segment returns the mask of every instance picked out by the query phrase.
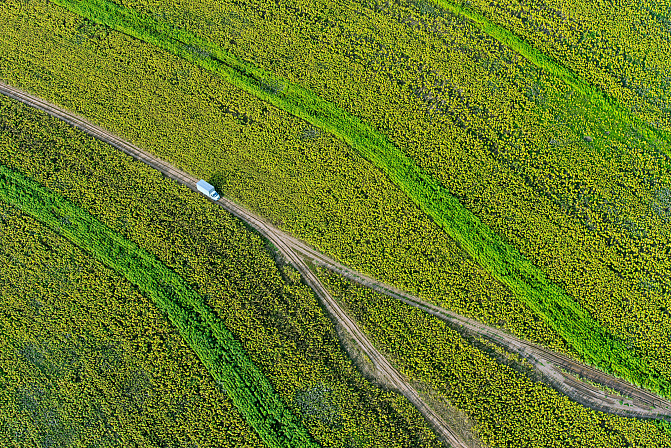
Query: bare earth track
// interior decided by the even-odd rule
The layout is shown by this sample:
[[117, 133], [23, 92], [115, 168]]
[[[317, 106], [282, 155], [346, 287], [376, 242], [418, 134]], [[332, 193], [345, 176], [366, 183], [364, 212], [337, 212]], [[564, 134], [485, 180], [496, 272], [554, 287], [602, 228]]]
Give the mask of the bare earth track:
[[[484, 338], [528, 360], [549, 383], [575, 401], [593, 409], [628, 417], [664, 419], [671, 422], [671, 401], [660, 397], [646, 390], [561, 354], [516, 337], [499, 329], [485, 325], [473, 319], [457, 314], [353, 270], [318, 252], [291, 236], [287, 236], [289, 244], [292, 248], [314, 263], [364, 286], [423, 310], [468, 333]], [[574, 376], [563, 373], [560, 368], [591, 381], [617, 391], [620, 395], [605, 392], [587, 382], [576, 380]]]
[[[301, 274], [306, 284], [312, 288], [325, 308], [350, 336], [372, 362], [378, 375], [391, 387], [403, 395], [420, 411], [443, 441], [456, 448], [469, 446], [458, 434], [454, 432], [436, 412], [429, 407], [410, 384], [370, 342], [366, 336], [338, 304], [305, 262], [307, 260], [381, 293], [423, 310], [470, 334], [484, 338], [529, 361], [551, 385], [578, 403], [597, 410], [627, 417], [653, 418], [671, 421], [671, 402], [650, 392], [560, 354], [515, 337], [501, 330], [449, 311], [347, 267], [311, 248], [303, 242], [287, 234], [229, 199], [223, 197], [216, 203], [251, 226], [272, 243], [277, 249]], [[0, 82], [0, 93], [43, 111], [109, 144], [195, 191], [197, 179], [97, 126], [73, 114], [28, 93]], [[616, 391], [621, 395], [606, 392], [588, 382], [578, 380], [575, 376], [564, 373], [562, 369]]]
[[[278, 250], [300, 273], [305, 283], [312, 288], [323, 305], [345, 330], [372, 362], [377, 372], [389, 385], [408, 399], [420, 412], [442, 439], [454, 448], [470, 448], [457, 434], [452, 431], [441, 417], [427, 405], [409, 383], [370, 342], [361, 330], [341, 308], [316, 276], [305, 263], [286, 243], [287, 235], [232, 201], [222, 197], [217, 203], [229, 212], [252, 227], [272, 243]], [[107, 131], [39, 98], [0, 82], [0, 92], [8, 96], [45, 112], [109, 144], [142, 162], [158, 170], [169, 177], [197, 192], [197, 179], [127, 142], [113, 135]]]

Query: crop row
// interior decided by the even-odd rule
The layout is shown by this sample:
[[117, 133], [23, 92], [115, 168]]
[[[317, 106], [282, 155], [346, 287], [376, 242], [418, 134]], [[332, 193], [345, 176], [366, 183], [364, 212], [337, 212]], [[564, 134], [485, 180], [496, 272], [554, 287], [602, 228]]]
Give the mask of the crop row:
[[222, 210], [144, 165], [80, 132], [37, 111], [2, 97], [3, 110], [0, 137], [0, 161], [24, 172], [92, 214], [95, 218], [154, 256], [183, 279], [216, 315], [216, 319], [232, 332], [254, 364], [259, 366], [280, 397], [320, 444], [334, 446], [356, 445], [358, 441], [371, 446], [408, 447], [434, 447], [438, 442], [417, 410], [403, 397], [377, 388], [363, 378], [339, 346], [334, 329], [309, 288], [301, 284], [297, 274], [286, 266], [280, 271], [261, 238]]
[[0, 352], [0, 428], [0, 444], [5, 447], [42, 446], [85, 446], [94, 440], [105, 446], [154, 446], [171, 443], [176, 446], [231, 446], [262, 447], [263, 443], [248, 425], [164, 315], [121, 276], [62, 237], [10, 204], [0, 201], [0, 288], [2, 341]]
[[[103, 0], [74, 3], [58, 0], [58, 3], [99, 23], [107, 25], [164, 48], [221, 74], [230, 82], [300, 118], [343, 139], [379, 168], [430, 216], [482, 266], [507, 287], [535, 313], [541, 317], [577, 351], [589, 362], [617, 375], [665, 394], [671, 393], [666, 379], [629, 351], [623, 343], [603, 329], [563, 290], [548, 280], [542, 271], [527, 260], [512, 246], [506, 243], [467, 209], [438, 182], [416, 165], [382, 135], [332, 103], [323, 100], [311, 92], [280, 78], [274, 78], [260, 70], [233, 57], [224, 50], [206, 42], [183, 30], [173, 29], [167, 24]], [[195, 51], [186, 52], [184, 45]]]

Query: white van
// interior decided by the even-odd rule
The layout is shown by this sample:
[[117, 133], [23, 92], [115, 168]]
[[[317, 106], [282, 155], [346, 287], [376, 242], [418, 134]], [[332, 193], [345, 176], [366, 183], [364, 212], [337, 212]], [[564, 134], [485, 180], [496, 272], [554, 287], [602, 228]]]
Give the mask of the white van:
[[203, 194], [212, 200], [217, 201], [220, 199], [220, 195], [218, 194], [213, 186], [204, 180], [200, 179], [197, 183], [197, 189]]

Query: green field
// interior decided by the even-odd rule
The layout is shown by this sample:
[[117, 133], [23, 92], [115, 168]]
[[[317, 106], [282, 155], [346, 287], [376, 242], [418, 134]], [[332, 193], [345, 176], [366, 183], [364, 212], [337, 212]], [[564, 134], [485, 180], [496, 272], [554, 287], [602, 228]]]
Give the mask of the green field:
[[614, 5], [604, 1], [588, 2], [572, 2], [552, 1], [547, 3], [547, 8], [539, 8], [532, 12], [530, 6], [524, 2], [485, 2], [478, 0], [470, 2], [470, 9], [520, 37], [579, 76], [587, 83], [604, 92], [653, 128], [665, 133], [667, 142], [671, 125], [669, 114], [671, 110], [669, 82], [670, 54], [668, 26], [671, 22], [667, 5], [656, 2], [641, 4]]
[[[208, 446], [264, 447], [262, 442], [164, 315], [128, 281], [57, 233], [6, 202], [0, 200], [0, 296], [2, 303], [0, 366], [0, 443], [5, 447], [44, 446], [90, 446], [94, 440], [102, 447], [155, 446], [172, 442], [176, 446]], [[183, 412], [189, 412], [189, 419], [183, 419]]]
[[[18, 34], [5, 36], [4, 45], [14, 50], [1, 60], [5, 75], [26, 88], [82, 114], [125, 136], [171, 162], [213, 182], [228, 195], [241, 201], [301, 237], [352, 265], [439, 301], [462, 312], [511, 329], [525, 336], [563, 350], [565, 346], [547, 325], [532, 316], [524, 304], [514, 300], [509, 292], [478, 266], [381, 174], [345, 145], [298, 120], [231, 87], [215, 76], [113, 31], [106, 32], [49, 3], [31, 3], [33, 10], [22, 17], [5, 12]], [[26, 26], [28, 16], [48, 15], [60, 18]], [[22, 53], [25, 42], [50, 49], [44, 52]], [[129, 114], [126, 106], [127, 96], [118, 93], [132, 91], [135, 97], [133, 113]], [[81, 59], [66, 58], [69, 52], [77, 52]], [[151, 83], [143, 80], [146, 73], [151, 74]]]
[[[58, 1], [61, 5], [86, 18], [167, 50], [219, 75], [229, 83], [341, 139], [380, 169], [476, 261], [497, 280], [507, 286], [515, 296], [546, 322], [589, 363], [635, 383], [644, 385], [667, 396], [671, 395], [670, 384], [660, 371], [631, 352], [624, 341], [601, 327], [568, 293], [548, 279], [544, 272], [519, 253], [516, 248], [504, 241], [466, 208], [437, 180], [424, 171], [375, 129], [359, 120], [334, 104], [285, 79], [274, 76], [238, 59], [221, 48], [180, 29], [105, 0], [73, 1]], [[578, 78], [536, 51], [480, 18], [459, 8], [452, 8], [454, 13], [466, 16], [480, 24], [492, 36], [507, 43], [510, 47], [543, 68], [583, 96], [588, 106], [599, 111], [602, 117], [625, 126], [638, 124], [624, 114], [612, 98], [605, 98]], [[650, 140], [654, 135], [642, 135]]]
[[[41, 187], [35, 187], [40, 195], [18, 194], [20, 182], [2, 181], [3, 203], [8, 200], [39, 214], [46, 210], [36, 206], [54, 200], [54, 212], [41, 215], [52, 228], [110, 264], [137, 286], [136, 294], [144, 293], [164, 311], [191, 347], [190, 356], [198, 355], [219, 388], [213, 392], [231, 398], [232, 409], [238, 409], [248, 424], [241, 429], [252, 440], [266, 439], [263, 424], [242, 401], [246, 390], [267, 384], [254, 392], [268, 395], [274, 406], [294, 414], [319, 446], [354, 446], [387, 447], [437, 446], [437, 441], [417, 411], [403, 398], [372, 385], [360, 375], [339, 345], [335, 330], [311, 292], [288, 266], [278, 268], [273, 254], [261, 238], [227, 213], [162, 176], [158, 172], [40, 112], [1, 97], [0, 163], [9, 167], [16, 175], [2, 168], [8, 178], [31, 176]], [[248, 361], [225, 362], [210, 355], [236, 345], [248, 355]], [[162, 279], [157, 285], [148, 274], [152, 272]], [[141, 269], [128, 269], [128, 263], [138, 263]], [[258, 373], [250, 362], [256, 365], [268, 383]], [[250, 381], [255, 374], [259, 384]]]
[[437, 318], [327, 272], [321, 272], [321, 277], [353, 317], [360, 323], [380, 350], [389, 356], [404, 374], [426, 387], [425, 393], [433, 397], [434, 402], [448, 402], [467, 413], [486, 446], [514, 446], [537, 447], [557, 446], [581, 448], [586, 446], [609, 448], [633, 446], [661, 447], [671, 444], [671, 435], [660, 430], [651, 422], [641, 422], [587, 409], [575, 403], [521, 369], [517, 362], [502, 363], [501, 359], [483, 350], [486, 344], [481, 343], [479, 349], [465, 341], [458, 332]]
[[[559, 351], [671, 398], [671, 284], [671, 203], [668, 10], [660, 3], [615, 6], [601, 2], [548, 1], [544, 3], [425, 0], [355, 0], [209, 1], [7, 0], [0, 4], [0, 20], [9, 32], [0, 34], [0, 79], [74, 111], [212, 184], [220, 191], [339, 261], [440, 305]], [[310, 291], [289, 267], [274, 265], [272, 249], [221, 211], [210, 209], [184, 190], [170, 202], [163, 193], [138, 193], [134, 173], [111, 150], [61, 126], [55, 136], [21, 105], [0, 101], [0, 163], [48, 188], [153, 259], [183, 282], [182, 304], [199, 304], [180, 325], [214, 335], [230, 331], [256, 373], [272, 393], [264, 403], [304, 442], [332, 446], [433, 446], [439, 444], [417, 412], [404, 400], [365, 381], [340, 346], [334, 330]], [[372, 338], [402, 372], [454, 405], [473, 422], [470, 431], [490, 446], [585, 446], [591, 438], [603, 446], [665, 446], [664, 432], [654, 425], [587, 410], [508, 366], [443, 325], [369, 293], [348, 288], [356, 297], [341, 297]], [[305, 412], [301, 396], [317, 397], [326, 390], [337, 396], [338, 426]], [[236, 404], [249, 426], [267, 442], [282, 430]], [[155, 188], [160, 177], [145, 174], [141, 190]], [[227, 242], [243, 240], [236, 253], [219, 240], [225, 227]], [[141, 270], [131, 264], [121, 270], [128, 279]], [[196, 350], [209, 372], [217, 370]], [[207, 350], [230, 346], [221, 339]], [[222, 262], [227, 275], [213, 274]], [[200, 344], [183, 333], [192, 349]], [[422, 322], [415, 333], [407, 323]], [[334, 290], [345, 287], [330, 277]], [[149, 298], [156, 289], [139, 290]], [[483, 381], [481, 371], [494, 372]]]
[[275, 392], [261, 371], [251, 361], [240, 344], [205, 303], [202, 297], [193, 291], [184, 280], [150, 254], [123, 237], [59, 195], [14, 171], [0, 165], [0, 199], [26, 213], [59, 233], [123, 276], [143, 294], [151, 299], [170, 320], [216, 381], [227, 393], [236, 407], [268, 446], [306, 447], [317, 446]]

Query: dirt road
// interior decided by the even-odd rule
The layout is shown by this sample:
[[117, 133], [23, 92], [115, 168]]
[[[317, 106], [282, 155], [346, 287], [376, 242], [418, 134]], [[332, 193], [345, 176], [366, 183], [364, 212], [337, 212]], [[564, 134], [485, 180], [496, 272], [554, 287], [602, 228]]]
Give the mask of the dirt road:
[[[311, 287], [328, 312], [349, 335], [372, 362], [378, 375], [383, 379], [385, 383], [407, 398], [421, 413], [442, 440], [455, 448], [465, 448], [469, 447], [445, 422], [437, 413], [427, 405], [409, 383], [372, 344], [351, 318], [344, 312], [312, 271], [308, 268], [303, 259], [292, 250], [287, 243], [287, 235], [264, 220], [231, 201], [223, 197], [216, 203], [252, 227], [273, 244], [279, 251], [300, 273], [305, 283]], [[111, 145], [142, 162], [156, 169], [171, 178], [197, 192], [197, 179], [132, 144], [89, 122], [46, 101], [0, 82], [0, 93], [43, 111]]]
[[[437, 413], [429, 407], [409, 383], [370, 342], [353, 320], [347, 315], [305, 263], [306, 259], [360, 284], [425, 311], [468, 333], [484, 338], [529, 361], [551, 385], [574, 400], [590, 408], [627, 417], [656, 418], [671, 421], [671, 402], [645, 390], [560, 354], [523, 340], [501, 330], [447, 310], [354, 270], [316, 251], [303, 242], [287, 234], [229, 199], [222, 197], [217, 203], [238, 218], [246, 222], [271, 242], [279, 251], [301, 274], [306, 284], [310, 286], [328, 312], [349, 335], [371, 361], [378, 375], [384, 382], [407, 398], [423, 415], [442, 439], [454, 447], [467, 447], [466, 442], [453, 431]], [[197, 179], [101, 128], [56, 106], [18, 89], [0, 83], [0, 92], [62, 120], [113, 146], [152, 167], [196, 192]], [[607, 392], [589, 382], [579, 381], [578, 376], [615, 390], [618, 394]]]
[[[558, 353], [518, 338], [502, 330], [485, 325], [480, 322], [447, 310], [347, 267], [311, 248], [303, 242], [287, 234], [285, 239], [291, 248], [312, 262], [371, 289], [419, 308], [467, 332], [484, 338], [524, 358], [531, 363], [552, 386], [576, 401], [588, 407], [601, 411], [628, 417], [649, 418], [657, 418], [671, 421], [671, 401], [662, 398], [651, 392]], [[620, 394], [608, 393], [586, 381], [577, 381], [575, 374], [616, 391]], [[563, 369], [575, 375], [563, 373]]]

